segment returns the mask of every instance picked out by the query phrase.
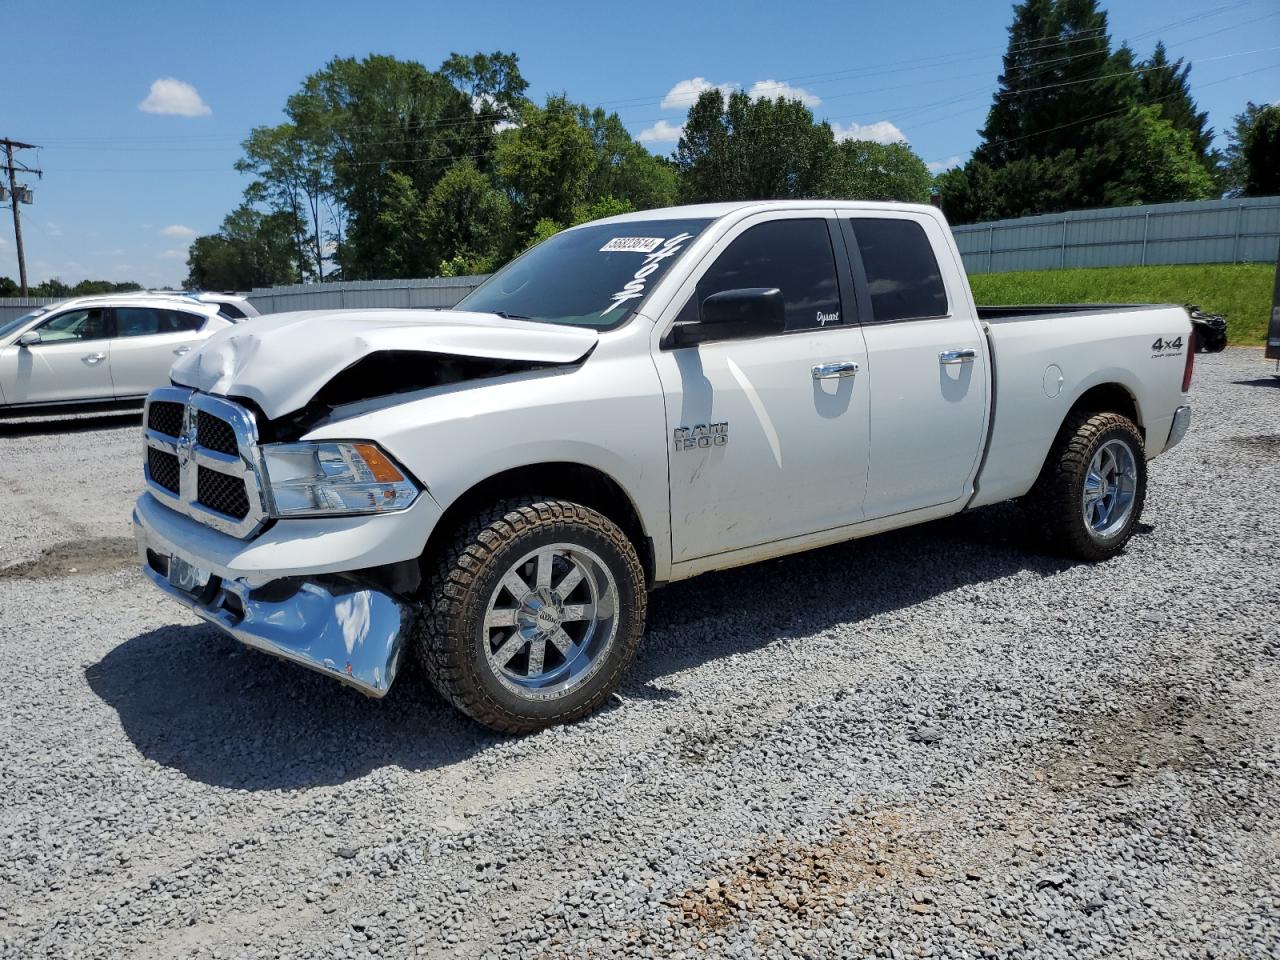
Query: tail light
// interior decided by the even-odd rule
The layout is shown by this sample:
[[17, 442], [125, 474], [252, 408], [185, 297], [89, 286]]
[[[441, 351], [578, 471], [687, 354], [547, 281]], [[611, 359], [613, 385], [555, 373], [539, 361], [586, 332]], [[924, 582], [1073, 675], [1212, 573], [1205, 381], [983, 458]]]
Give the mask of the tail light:
[[1181, 391], [1185, 393], [1189, 390], [1192, 381], [1194, 370], [1194, 360], [1197, 347], [1197, 339], [1194, 327], [1187, 338], [1187, 350]]

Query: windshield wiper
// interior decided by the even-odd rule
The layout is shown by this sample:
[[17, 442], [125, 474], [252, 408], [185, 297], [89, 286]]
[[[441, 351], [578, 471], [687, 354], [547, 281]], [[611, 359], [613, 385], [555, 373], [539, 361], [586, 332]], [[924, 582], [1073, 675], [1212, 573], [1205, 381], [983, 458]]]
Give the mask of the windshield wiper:
[[528, 316], [508, 313], [504, 311], [490, 311], [495, 315], [504, 319], [529, 320], [535, 320], [536, 318]]

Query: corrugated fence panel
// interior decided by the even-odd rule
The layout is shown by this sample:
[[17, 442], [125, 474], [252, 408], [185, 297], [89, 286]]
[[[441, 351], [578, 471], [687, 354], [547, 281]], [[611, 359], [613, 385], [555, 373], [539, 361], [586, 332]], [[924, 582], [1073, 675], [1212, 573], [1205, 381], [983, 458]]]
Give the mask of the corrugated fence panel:
[[1275, 262], [1280, 244], [1280, 197], [1186, 202], [1079, 211], [959, 226], [952, 228], [969, 273], [977, 273], [1127, 265], [1254, 262]]
[[467, 277], [336, 282], [256, 289], [249, 294], [249, 299], [263, 314], [302, 310], [416, 308], [450, 308], [484, 280], [483, 275]]

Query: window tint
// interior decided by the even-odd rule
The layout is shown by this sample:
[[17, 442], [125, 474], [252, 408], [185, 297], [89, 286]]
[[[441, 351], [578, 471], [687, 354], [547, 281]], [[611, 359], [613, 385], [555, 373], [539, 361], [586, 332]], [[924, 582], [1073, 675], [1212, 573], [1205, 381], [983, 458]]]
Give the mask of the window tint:
[[174, 310], [157, 311], [161, 314], [160, 321], [160, 332], [192, 332], [201, 328], [205, 322], [205, 316]]
[[117, 332], [118, 337], [128, 337], [150, 335], [160, 333], [159, 318], [159, 312], [148, 308], [123, 307], [115, 309]]
[[98, 309], [81, 309], [68, 311], [53, 316], [36, 328], [40, 335], [42, 343], [50, 343], [77, 340], [93, 340], [108, 337], [109, 333], [105, 311]]
[[202, 327], [205, 321], [204, 316], [176, 310], [129, 307], [122, 307], [115, 310], [116, 317], [117, 337], [127, 337], [195, 331]]
[[865, 268], [875, 321], [887, 321], [940, 316], [948, 314], [948, 302], [939, 268], [930, 243], [922, 227], [913, 220], [854, 218], [850, 221]]
[[698, 283], [694, 296], [683, 309], [679, 319], [686, 322], [699, 319], [702, 300], [718, 292], [749, 287], [779, 288], [784, 297], [787, 331], [842, 323], [841, 303], [832, 247], [826, 223], [824, 219], [783, 219], [754, 226], [735, 239], [710, 267]]
[[217, 302], [219, 314], [226, 319], [233, 320], [246, 319], [246, 314], [239, 307], [231, 303], [225, 302]]

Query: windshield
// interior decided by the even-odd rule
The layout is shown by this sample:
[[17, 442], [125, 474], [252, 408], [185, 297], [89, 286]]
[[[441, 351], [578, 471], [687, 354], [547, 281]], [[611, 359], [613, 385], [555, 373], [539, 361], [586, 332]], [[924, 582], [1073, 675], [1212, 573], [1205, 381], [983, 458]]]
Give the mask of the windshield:
[[30, 321], [48, 312], [50, 308], [46, 307], [40, 307], [21, 316], [15, 319], [0, 322], [0, 339], [4, 338]]
[[615, 327], [630, 315], [667, 270], [709, 222], [710, 218], [637, 221], [590, 225], [568, 230], [547, 239], [498, 271], [457, 305], [458, 309], [561, 324], [599, 328]]

